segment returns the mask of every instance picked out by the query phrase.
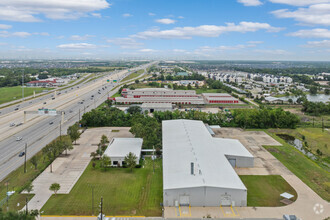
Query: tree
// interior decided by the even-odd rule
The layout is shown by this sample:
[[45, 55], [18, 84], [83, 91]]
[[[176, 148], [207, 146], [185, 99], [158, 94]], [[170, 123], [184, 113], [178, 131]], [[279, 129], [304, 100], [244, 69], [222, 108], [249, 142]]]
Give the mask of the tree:
[[37, 169], [38, 162], [38, 158], [35, 154], [30, 160], [30, 161], [32, 164], [33, 165], [34, 165], [36, 171]]
[[68, 128], [67, 132], [69, 135], [72, 141], [75, 141], [75, 145], [76, 144], [76, 140], [78, 140], [81, 134], [79, 131], [79, 128], [77, 123], [73, 125]]
[[100, 142], [102, 146], [103, 144], [103, 146], [107, 144], [108, 142], [109, 144], [109, 140], [107, 136], [106, 135], [102, 135], [101, 137], [101, 141]]
[[97, 155], [99, 155], [95, 152], [91, 152], [90, 157], [92, 157], [92, 160], [95, 160]]
[[54, 192], [55, 196], [57, 193], [57, 192], [60, 188], [60, 184], [58, 183], [53, 183], [53, 185], [52, 183], [49, 189], [49, 190]]
[[131, 169], [131, 173], [132, 171], [132, 170], [136, 165], [137, 156], [134, 153], [130, 152], [129, 153], [125, 158], [124, 160], [127, 167]]
[[291, 99], [288, 99], [289, 104], [292, 104], [293, 102], [294, 101], [290, 98]]
[[135, 83], [138, 84], [139, 82], [138, 78], [137, 80], [136, 78]]
[[66, 151], [66, 155], [67, 155], [67, 151], [70, 150], [74, 149], [73, 148], [72, 141], [70, 137], [71, 136], [63, 136], [60, 141], [56, 142], [58, 143], [58, 146], [61, 152], [65, 150]]
[[128, 108], [127, 111], [128, 113], [132, 114], [141, 113], [142, 110], [140, 106], [132, 106]]
[[101, 159], [101, 164], [105, 171], [106, 169], [106, 168], [110, 166], [111, 165], [111, 161], [110, 157], [109, 157], [105, 155], [103, 155]]
[[29, 195], [32, 190], [33, 192], [33, 185], [34, 184], [30, 183], [25, 187], [25, 191], [26, 190]]
[[310, 93], [314, 95], [317, 94], [317, 87], [316, 86], [312, 86], [309, 91], [310, 91]]
[[330, 93], [330, 89], [326, 89], [324, 90], [326, 95], [329, 95]]

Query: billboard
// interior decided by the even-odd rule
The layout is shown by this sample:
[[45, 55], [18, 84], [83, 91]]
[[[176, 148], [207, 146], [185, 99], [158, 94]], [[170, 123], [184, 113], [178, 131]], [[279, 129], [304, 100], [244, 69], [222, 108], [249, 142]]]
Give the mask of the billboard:
[[38, 109], [38, 115], [42, 115], [55, 116], [57, 115], [56, 109]]

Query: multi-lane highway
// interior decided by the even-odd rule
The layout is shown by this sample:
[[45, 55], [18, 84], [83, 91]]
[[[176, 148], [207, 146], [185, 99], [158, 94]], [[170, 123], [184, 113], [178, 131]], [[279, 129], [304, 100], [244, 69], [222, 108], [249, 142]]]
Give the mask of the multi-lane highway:
[[[150, 63], [128, 70], [118, 71], [109, 73], [103, 77], [85, 84], [80, 85], [60, 91], [45, 96], [34, 100], [28, 101], [28, 104], [21, 104], [25, 107], [7, 114], [3, 113], [0, 117], [0, 181], [4, 179], [8, 174], [22, 165], [24, 161], [24, 157], [18, 157], [19, 153], [23, 151], [25, 143], [28, 143], [27, 154], [27, 158], [30, 158], [52, 140], [59, 136], [61, 132], [66, 133], [67, 128], [79, 120], [83, 113], [89, 111], [104, 102], [108, 96], [112, 96], [119, 88], [113, 88], [121, 84], [121, 80], [131, 73], [140, 69], [144, 69], [155, 63]], [[24, 111], [31, 112], [43, 108], [54, 109], [65, 112], [63, 124], [60, 126], [62, 117], [60, 115], [56, 116], [40, 116], [36, 114], [26, 114], [26, 122], [19, 126], [16, 125], [24, 121]], [[16, 137], [23, 137], [19, 142]], [[9, 127], [11, 123], [15, 123], [15, 126]], [[2, 112], [7, 112], [7, 109], [1, 109]], [[117, 80], [117, 83], [113, 83], [113, 80]], [[111, 82], [106, 82], [108, 78]]]

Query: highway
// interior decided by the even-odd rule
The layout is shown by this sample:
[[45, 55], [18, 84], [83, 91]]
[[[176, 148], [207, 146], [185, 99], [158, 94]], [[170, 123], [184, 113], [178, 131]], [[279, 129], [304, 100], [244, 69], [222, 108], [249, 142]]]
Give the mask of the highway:
[[[65, 134], [68, 127], [77, 122], [84, 112], [90, 111], [104, 102], [108, 96], [111, 96], [117, 92], [119, 88], [113, 88], [121, 84], [121, 80], [131, 73], [141, 69], [145, 69], [155, 63], [153, 62], [127, 70], [112, 72], [96, 80], [80, 85], [57, 92], [62, 94], [57, 95], [51, 94], [30, 101], [24, 108], [5, 114], [3, 113], [0, 118], [0, 181], [4, 179], [10, 173], [16, 169], [24, 163], [24, 157], [18, 157], [18, 154], [24, 150], [25, 143], [28, 143], [27, 152], [27, 160], [35, 154], [41, 150], [44, 146], [60, 135], [60, 128], [61, 126], [61, 133]], [[42, 107], [59, 111], [64, 111], [64, 123], [60, 126], [61, 119], [61, 115], [53, 116], [40, 116], [36, 114], [27, 115], [26, 121], [23, 125], [10, 127], [9, 124], [14, 123], [16, 124], [24, 121], [24, 111], [36, 111]], [[22, 137], [22, 140], [16, 141], [16, 137]], [[113, 80], [117, 80], [117, 83], [113, 83]], [[7, 112], [2, 109], [1, 112]], [[106, 81], [109, 78], [110, 82]]]

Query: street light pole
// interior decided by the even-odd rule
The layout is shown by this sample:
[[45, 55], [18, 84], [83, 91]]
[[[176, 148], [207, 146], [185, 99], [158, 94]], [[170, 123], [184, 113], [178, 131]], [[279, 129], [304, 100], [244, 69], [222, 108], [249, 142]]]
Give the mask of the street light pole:
[[26, 163], [27, 149], [27, 143], [25, 143], [25, 151], [24, 164], [24, 173], [26, 173]]
[[103, 206], [103, 197], [101, 197], [101, 201], [100, 205], [101, 211], [101, 220], [103, 220], [103, 208], [102, 210]]
[[26, 196], [26, 215], [28, 215], [28, 198]]
[[94, 186], [92, 186], [92, 215], [94, 215]]
[[23, 68], [22, 81], [22, 101], [24, 101], [24, 70]]

